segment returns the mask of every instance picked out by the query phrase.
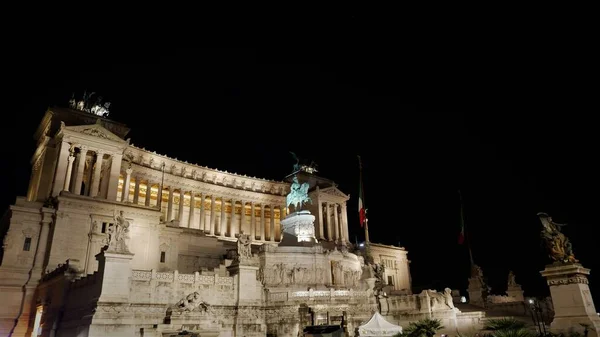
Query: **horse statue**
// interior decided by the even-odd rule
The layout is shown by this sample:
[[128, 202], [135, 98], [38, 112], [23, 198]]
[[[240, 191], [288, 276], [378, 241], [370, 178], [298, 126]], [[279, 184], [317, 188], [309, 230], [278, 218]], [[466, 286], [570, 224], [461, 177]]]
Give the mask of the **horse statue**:
[[313, 203], [308, 194], [309, 183], [305, 183], [301, 184], [298, 182], [298, 178], [294, 175], [292, 186], [291, 184], [291, 189], [290, 193], [286, 196], [286, 206], [294, 205], [295, 210], [301, 210], [304, 203], [309, 202]]
[[569, 263], [575, 263], [579, 262], [574, 256], [571, 242], [561, 231], [561, 227], [565, 226], [565, 224], [559, 224], [553, 221], [551, 217], [546, 213], [540, 212], [538, 215], [543, 225], [543, 229], [541, 233], [541, 237], [545, 242], [551, 259], [556, 262]]

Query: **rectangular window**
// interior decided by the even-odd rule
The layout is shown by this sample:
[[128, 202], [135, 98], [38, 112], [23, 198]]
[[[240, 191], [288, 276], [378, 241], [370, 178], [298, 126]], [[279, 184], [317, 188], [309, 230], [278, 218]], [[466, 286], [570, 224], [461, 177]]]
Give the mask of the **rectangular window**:
[[393, 278], [390, 274], [388, 277], [388, 283], [389, 285], [393, 285]]
[[162, 251], [161, 250], [160, 261], [162, 263], [164, 263], [166, 259], [166, 252]]
[[101, 233], [106, 233], [107, 225], [107, 223], [105, 222], [103, 222], [102, 225]]
[[23, 247], [23, 251], [30, 251], [31, 242], [31, 238], [30, 237], [26, 237], [24, 241]]

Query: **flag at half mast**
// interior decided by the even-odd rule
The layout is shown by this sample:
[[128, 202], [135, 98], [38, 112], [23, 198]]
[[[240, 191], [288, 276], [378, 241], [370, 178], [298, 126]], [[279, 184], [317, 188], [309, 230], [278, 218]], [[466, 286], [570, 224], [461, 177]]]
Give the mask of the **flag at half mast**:
[[358, 202], [359, 220], [361, 227], [363, 227], [366, 221], [366, 212], [364, 200], [364, 195], [362, 177], [362, 165], [360, 156], [358, 156], [360, 172], [359, 187], [359, 198]]

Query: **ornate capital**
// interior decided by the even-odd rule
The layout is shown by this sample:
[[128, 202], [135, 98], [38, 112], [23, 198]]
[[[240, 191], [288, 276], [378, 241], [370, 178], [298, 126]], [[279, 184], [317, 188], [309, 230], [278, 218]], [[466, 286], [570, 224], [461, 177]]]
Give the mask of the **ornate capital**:
[[126, 169], [126, 171], [127, 175], [131, 175], [132, 171], [133, 171], [132, 168], [130, 168]]
[[88, 146], [82, 145], [79, 146], [79, 147], [82, 153], [85, 152], [89, 151], [88, 150]]

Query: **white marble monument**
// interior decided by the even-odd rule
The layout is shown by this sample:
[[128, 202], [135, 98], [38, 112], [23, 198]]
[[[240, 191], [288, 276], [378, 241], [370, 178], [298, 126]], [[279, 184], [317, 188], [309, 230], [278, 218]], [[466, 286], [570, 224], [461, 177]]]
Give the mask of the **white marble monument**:
[[[72, 101], [70, 108], [53, 107], [47, 110], [35, 134], [37, 145], [31, 160], [32, 170], [27, 195], [17, 197], [2, 221], [3, 258], [0, 267], [0, 336], [28, 337], [39, 332], [43, 336], [165, 336], [187, 331], [207, 336], [295, 337], [308, 322], [305, 314], [309, 308], [318, 323], [326, 323], [328, 317], [346, 317], [349, 336], [378, 309], [374, 294], [376, 284], [387, 289], [384, 308], [387, 316], [402, 324], [428, 317], [439, 317], [450, 332], [477, 323], [472, 314], [464, 315], [447, 304], [432, 303], [431, 298], [443, 298], [434, 291], [412, 294], [407, 251], [399, 247], [372, 244], [375, 262], [386, 267], [377, 280], [364, 273], [364, 258], [350, 251], [347, 204], [350, 196], [339, 190], [333, 181], [314, 175], [316, 171], [312, 165], [298, 165], [296, 173], [305, 183], [298, 186], [292, 181], [273, 181], [200, 166], [135, 146], [126, 137], [130, 129], [121, 123], [107, 119], [107, 112], [86, 98]], [[289, 234], [299, 245], [280, 245]], [[286, 216], [289, 206], [295, 211]]]

